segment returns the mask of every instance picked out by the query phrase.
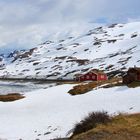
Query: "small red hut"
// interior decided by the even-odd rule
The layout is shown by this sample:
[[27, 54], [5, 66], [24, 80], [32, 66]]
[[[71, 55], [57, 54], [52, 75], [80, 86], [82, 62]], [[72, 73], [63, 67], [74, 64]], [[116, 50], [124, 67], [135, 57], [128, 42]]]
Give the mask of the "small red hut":
[[126, 75], [124, 76], [123, 77], [123, 83], [128, 84], [134, 81], [140, 81], [140, 68], [136, 67], [132, 68], [128, 68], [130, 69], [128, 70]]
[[108, 79], [106, 74], [102, 71], [95, 69], [92, 70], [84, 74], [80, 74], [76, 75], [76, 81], [100, 81], [107, 80]]

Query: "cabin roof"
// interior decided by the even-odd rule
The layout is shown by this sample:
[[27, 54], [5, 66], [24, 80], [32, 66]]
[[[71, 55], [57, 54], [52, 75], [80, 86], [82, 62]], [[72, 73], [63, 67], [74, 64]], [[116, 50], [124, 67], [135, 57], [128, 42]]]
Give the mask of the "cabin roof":
[[97, 69], [93, 69], [88, 72], [92, 72], [96, 74], [104, 74], [104, 75], [106, 74], [102, 71]]
[[85, 72], [81, 74], [75, 74], [76, 77], [80, 77], [87, 74], [91, 72], [92, 73], [98, 75], [98, 74], [102, 74], [106, 75], [103, 71], [96, 69], [92, 69], [92, 70]]

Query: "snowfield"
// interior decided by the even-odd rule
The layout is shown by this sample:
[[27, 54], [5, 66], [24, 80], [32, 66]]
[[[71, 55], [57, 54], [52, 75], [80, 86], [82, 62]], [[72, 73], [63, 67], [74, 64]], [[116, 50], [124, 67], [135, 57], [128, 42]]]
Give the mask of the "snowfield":
[[72, 96], [67, 93], [73, 86], [68, 84], [66, 85], [61, 85], [53, 87], [46, 89], [42, 89], [26, 93], [25, 94], [26, 98], [13, 102], [6, 103], [0, 102], [0, 139], [5, 140], [20, 140], [18, 139], [27, 140], [33, 140], [37, 139], [44, 140], [49, 140], [53, 138], [62, 137], [66, 137], [69, 130], [71, 130], [76, 122], [78, 122], [90, 112], [95, 111], [100, 111], [104, 110], [109, 112], [109, 114], [115, 114], [119, 112], [123, 112], [134, 113], [140, 112], [140, 88], [129, 88], [125, 86], [105, 89], [100, 88], [96, 90], [91, 91], [86, 94], [82, 95]]

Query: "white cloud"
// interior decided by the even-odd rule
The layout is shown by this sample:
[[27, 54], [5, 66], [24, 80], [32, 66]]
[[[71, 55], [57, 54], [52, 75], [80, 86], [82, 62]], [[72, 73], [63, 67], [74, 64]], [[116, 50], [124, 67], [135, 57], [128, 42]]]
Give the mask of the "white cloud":
[[129, 21], [133, 19], [140, 19], [140, 13], [139, 9], [140, 1], [138, 0], [113, 0], [115, 1], [109, 0], [35, 0], [7, 0], [0, 0], [0, 7], [1, 11], [0, 14], [0, 47], [6, 47], [10, 45], [15, 43], [19, 48], [22, 46], [26, 47], [30, 46], [31, 47], [49, 37], [49, 32], [53, 34], [61, 28], [67, 27], [75, 29], [80, 24], [84, 22], [105, 22], [109, 23], [114, 22], [125, 22]]

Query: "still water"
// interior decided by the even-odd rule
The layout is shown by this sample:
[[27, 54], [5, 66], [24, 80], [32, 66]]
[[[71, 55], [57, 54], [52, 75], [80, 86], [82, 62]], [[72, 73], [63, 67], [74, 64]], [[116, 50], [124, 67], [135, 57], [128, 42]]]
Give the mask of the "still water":
[[57, 85], [55, 84], [57, 83], [49, 83], [45, 82], [45, 83], [36, 82], [32, 82], [18, 81], [0, 81], [0, 94], [16, 93], [22, 93], [31, 91], [43, 88], [47, 88], [53, 86]]

